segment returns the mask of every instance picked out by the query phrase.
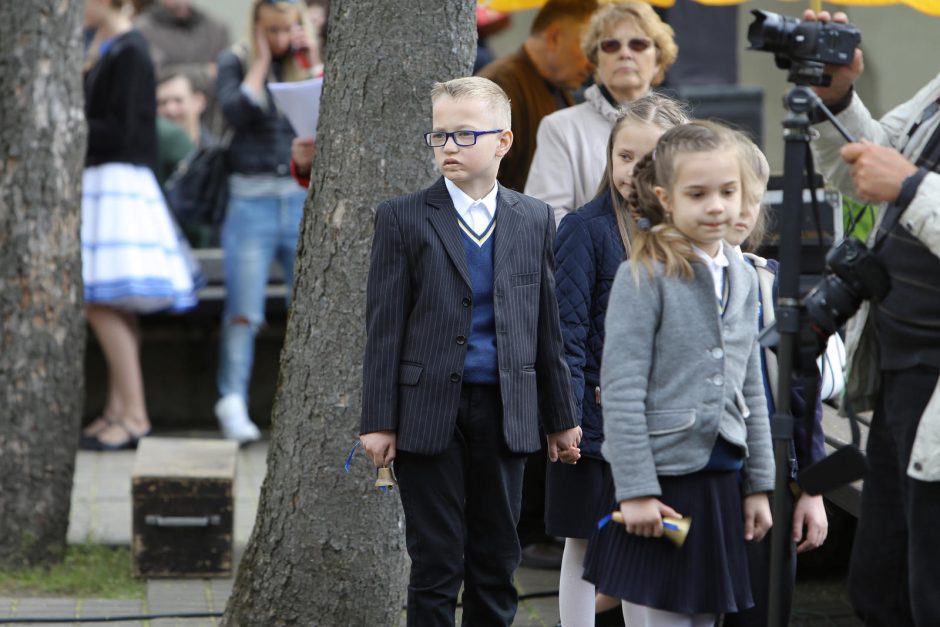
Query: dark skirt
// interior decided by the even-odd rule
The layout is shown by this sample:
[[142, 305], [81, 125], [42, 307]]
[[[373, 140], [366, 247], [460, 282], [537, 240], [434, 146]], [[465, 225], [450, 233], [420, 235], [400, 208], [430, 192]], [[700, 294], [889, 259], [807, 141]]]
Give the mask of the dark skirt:
[[584, 456], [576, 464], [548, 463], [547, 476], [545, 515], [545, 528], [548, 535], [559, 537], [587, 539], [591, 537], [599, 517], [595, 517], [598, 503], [605, 498], [604, 486], [605, 475], [609, 475], [608, 464], [603, 460]]
[[[627, 533], [623, 525], [612, 522], [592, 534], [585, 560], [584, 578], [595, 584], [599, 592], [640, 605], [666, 611], [691, 614], [735, 612], [753, 606], [743, 525], [742, 497], [737, 472], [701, 472], [677, 477], [658, 477], [663, 494], [659, 499], [683, 515], [693, 517], [686, 543], [679, 549], [666, 538], [645, 538]], [[603, 503], [607, 503], [606, 513], [616, 509], [613, 482], [608, 472]]]

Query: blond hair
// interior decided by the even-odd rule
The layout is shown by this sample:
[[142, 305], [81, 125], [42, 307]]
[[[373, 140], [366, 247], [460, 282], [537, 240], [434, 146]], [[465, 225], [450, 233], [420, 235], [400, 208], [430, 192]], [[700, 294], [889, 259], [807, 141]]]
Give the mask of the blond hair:
[[656, 51], [657, 72], [650, 83], [654, 86], [659, 85], [664, 80], [666, 71], [677, 59], [678, 47], [674, 39], [674, 29], [662, 21], [648, 3], [635, 0], [616, 0], [599, 9], [592, 18], [582, 38], [582, 50], [591, 64], [596, 66], [598, 62], [598, 50], [600, 41], [618, 25], [625, 20], [632, 21], [653, 40]]
[[[305, 3], [281, 1], [271, 2], [267, 0], [254, 0], [251, 7], [251, 18], [249, 22], [248, 42], [246, 58], [244, 60], [246, 66], [250, 66], [254, 59], [258, 57], [256, 26], [259, 20], [260, 10], [263, 5], [281, 12], [295, 11], [298, 17], [298, 23], [303, 29], [308, 40], [313, 46], [317, 40]], [[291, 54], [286, 56], [282, 62], [282, 81], [291, 82], [309, 79], [312, 75], [311, 69], [303, 67], [295, 55]]]
[[634, 232], [634, 220], [628, 207], [627, 200], [620, 195], [613, 179], [613, 151], [616, 136], [625, 124], [643, 124], [655, 127], [665, 131], [678, 125], [688, 122], [689, 109], [687, 104], [661, 94], [649, 93], [621, 107], [610, 134], [607, 146], [607, 157], [605, 170], [597, 191], [597, 195], [609, 192], [620, 234], [627, 256], [629, 256]]
[[757, 207], [757, 215], [754, 226], [742, 245], [742, 249], [752, 252], [756, 251], [761, 245], [769, 228], [769, 220], [762, 206], [763, 196], [766, 190], [770, 175], [770, 167], [765, 155], [751, 139], [745, 133], [737, 132], [741, 154], [742, 202], [742, 209], [746, 205], [749, 211], [751, 207]]
[[475, 76], [452, 79], [448, 81], [435, 83], [432, 88], [430, 93], [432, 104], [445, 95], [455, 100], [477, 99], [485, 103], [484, 109], [493, 116], [493, 121], [504, 130], [511, 130], [511, 111], [509, 98], [503, 89], [496, 83], [486, 78]]
[[690, 153], [703, 152], [731, 149], [740, 164], [740, 142], [736, 132], [719, 123], [703, 120], [695, 120], [666, 131], [659, 140], [653, 152], [638, 163], [634, 171], [633, 190], [628, 204], [638, 221], [638, 231], [635, 235], [630, 258], [634, 279], [639, 282], [639, 270], [642, 265], [652, 275], [654, 262], [663, 263], [665, 276], [677, 276], [684, 279], [689, 279], [695, 276], [690, 262], [699, 260], [688, 237], [670, 223], [665, 209], [655, 193], [655, 187], [661, 187], [672, 192], [677, 172], [676, 165], [679, 156]]

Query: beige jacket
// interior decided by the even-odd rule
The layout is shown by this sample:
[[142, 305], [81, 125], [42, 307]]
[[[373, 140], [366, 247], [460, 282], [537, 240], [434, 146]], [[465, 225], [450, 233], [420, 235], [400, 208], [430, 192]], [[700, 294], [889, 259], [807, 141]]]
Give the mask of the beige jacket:
[[[915, 160], [940, 122], [940, 112], [927, 120], [908, 138], [910, 130], [930, 103], [940, 96], [940, 74], [912, 98], [875, 121], [856, 93], [849, 107], [837, 116], [853, 136], [896, 148], [911, 161]], [[868, 301], [863, 303], [857, 314], [848, 324], [846, 342], [848, 350], [849, 375], [845, 394], [858, 412], [872, 409], [879, 385], [879, 371], [877, 361], [877, 348], [870, 319]], [[940, 258], [940, 173], [930, 173], [923, 180], [915, 197], [903, 215], [900, 223]], [[940, 384], [938, 384], [922, 416], [912, 451], [908, 472], [909, 477], [924, 481], [940, 481]], [[832, 125], [825, 121], [815, 127], [819, 132], [819, 138], [811, 144], [818, 167], [829, 182], [845, 194], [854, 195], [855, 189], [847, 164], [841, 159], [839, 151], [845, 142]], [[884, 212], [880, 210], [870, 239], [873, 239]]]
[[557, 226], [564, 216], [582, 206], [595, 197], [606, 166], [606, 148], [609, 136], [618, 112], [602, 95], [597, 85], [593, 85], [585, 91], [585, 102], [556, 112], [543, 118], [538, 130], [536, 147], [525, 188], [525, 194], [542, 200], [553, 208]]

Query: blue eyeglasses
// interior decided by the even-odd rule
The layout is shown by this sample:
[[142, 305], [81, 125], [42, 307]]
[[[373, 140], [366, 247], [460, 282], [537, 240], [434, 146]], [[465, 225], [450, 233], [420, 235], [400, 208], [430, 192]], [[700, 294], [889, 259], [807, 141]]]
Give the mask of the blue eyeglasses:
[[427, 146], [434, 148], [444, 146], [450, 137], [457, 146], [466, 147], [474, 146], [477, 142], [477, 138], [482, 135], [501, 133], [503, 129], [481, 131], [463, 130], [452, 132], [446, 132], [436, 131], [423, 134]]

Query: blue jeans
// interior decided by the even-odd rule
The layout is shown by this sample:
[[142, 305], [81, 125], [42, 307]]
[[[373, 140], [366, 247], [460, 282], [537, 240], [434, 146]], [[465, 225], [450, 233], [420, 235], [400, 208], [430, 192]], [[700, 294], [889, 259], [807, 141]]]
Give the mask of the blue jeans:
[[276, 258], [283, 268], [289, 303], [293, 277], [294, 261], [306, 192], [298, 187], [296, 193], [279, 196], [243, 197], [233, 195], [230, 199], [222, 231], [226, 293], [217, 384], [221, 396], [236, 394], [246, 399], [253, 361], [255, 336], [264, 319], [264, 309], [270, 264]]

